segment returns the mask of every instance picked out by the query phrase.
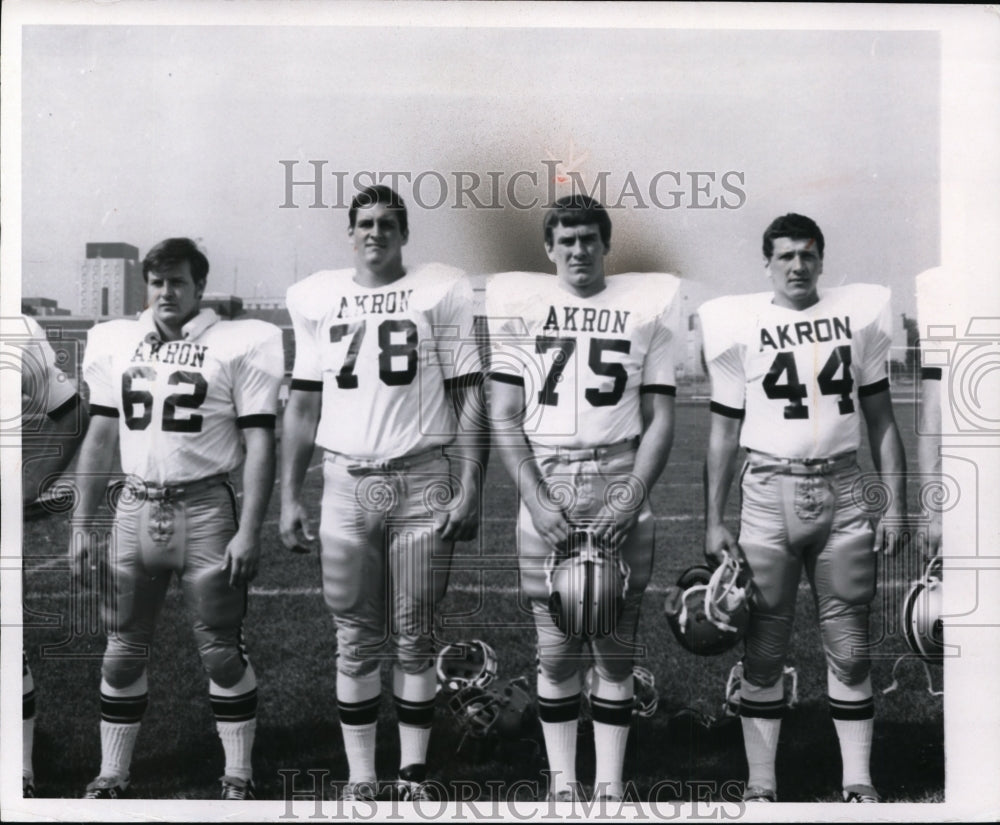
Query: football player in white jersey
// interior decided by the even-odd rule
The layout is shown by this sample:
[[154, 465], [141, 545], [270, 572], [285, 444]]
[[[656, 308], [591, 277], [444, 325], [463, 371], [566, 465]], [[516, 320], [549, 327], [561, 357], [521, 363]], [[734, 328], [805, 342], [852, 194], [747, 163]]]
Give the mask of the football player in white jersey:
[[491, 416], [499, 454], [519, 490], [518, 548], [522, 590], [531, 607], [538, 635], [538, 700], [550, 771], [549, 797], [559, 801], [581, 797], [575, 765], [582, 680], [589, 658], [582, 634], [561, 630], [549, 608], [552, 577], [545, 571], [571, 550], [569, 537], [588, 532], [627, 566], [623, 606], [610, 633], [589, 638], [594, 664], [590, 694], [596, 749], [595, 798], [620, 799], [623, 793], [623, 760], [633, 709], [634, 643], [641, 599], [652, 569], [655, 524], [646, 496], [665, 466], [673, 439], [675, 385], [671, 313], [680, 283], [675, 276], [656, 274], [605, 275], [604, 262], [610, 248], [611, 220], [603, 206], [588, 196], [577, 195], [558, 200], [544, 217], [544, 244], [557, 273], [503, 273], [490, 276], [486, 290], [492, 360], [489, 372]]
[[[71, 519], [71, 560], [82, 579], [87, 565], [100, 565], [100, 534], [92, 528], [118, 443], [127, 485], [119, 501], [107, 561], [110, 575], [104, 610], [108, 639], [103, 661], [101, 689], [101, 767], [84, 798], [119, 798], [128, 792], [131, 759], [147, 702], [147, 662], [155, 625], [172, 573], [176, 573], [194, 624], [194, 633], [209, 682], [210, 701], [225, 754], [222, 799], [254, 798], [251, 757], [256, 723], [257, 696], [255, 675], [243, 645], [242, 624], [247, 604], [247, 586], [258, 570], [261, 527], [275, 476], [274, 436], [278, 390], [284, 367], [280, 329], [258, 320], [221, 321], [214, 311], [200, 307], [209, 261], [189, 238], [170, 238], [153, 247], [143, 261], [148, 307], [136, 320], [113, 320], [91, 328], [82, 371], [90, 391], [91, 425], [80, 452], [76, 479], [79, 497]], [[242, 464], [243, 499], [240, 513], [229, 475]]]
[[394, 791], [402, 799], [424, 799], [428, 792], [426, 760], [436, 693], [433, 626], [436, 605], [444, 595], [454, 541], [472, 539], [478, 528], [480, 490], [488, 440], [481, 398], [481, 365], [473, 337], [473, 292], [463, 272], [438, 263], [405, 267], [401, 251], [408, 239], [407, 208], [394, 190], [374, 185], [356, 194], [350, 208], [348, 234], [354, 249], [354, 268], [319, 271], [288, 289], [287, 303], [294, 325], [296, 352], [291, 391], [283, 422], [281, 535], [289, 549], [308, 549], [314, 539], [303, 500], [303, 486], [315, 442], [324, 450], [322, 506], [319, 533], [324, 599], [334, 619], [337, 641], [336, 700], [349, 768], [344, 798], [371, 798], [376, 795], [375, 748], [381, 693], [380, 665], [385, 657], [393, 661], [392, 688], [398, 723], [401, 761]]
[[[23, 505], [27, 506], [38, 499], [53, 483], [70, 462], [86, 431], [88, 416], [74, 385], [57, 365], [57, 359], [44, 331], [34, 319], [27, 315], [4, 326], [4, 342], [19, 350], [21, 368]], [[23, 655], [23, 755], [22, 788], [24, 797], [34, 797], [34, 778], [32, 761], [36, 699], [33, 675]]]
[[[804, 567], [815, 596], [826, 659], [829, 706], [841, 747], [843, 799], [853, 802], [878, 802], [869, 771], [874, 708], [870, 677], [869, 606], [876, 589], [876, 553], [885, 542], [888, 550], [905, 512], [905, 460], [891, 405], [886, 362], [892, 334], [888, 289], [860, 283], [820, 290], [817, 283], [823, 267], [824, 239], [819, 227], [807, 217], [790, 213], [774, 220], [764, 233], [763, 252], [773, 291], [713, 299], [700, 307], [706, 360], [712, 381], [711, 428], [707, 460], [706, 555], [718, 559], [723, 551], [746, 559], [754, 584], [741, 690], [741, 715], [749, 773], [745, 797], [749, 802], [776, 800], [775, 757], [783, 707], [782, 669], [791, 636], [798, 585]], [[739, 542], [724, 525], [725, 505], [741, 445], [748, 453], [741, 477], [742, 503]], [[856, 464], [864, 419], [873, 459], [885, 487], [874, 494]], [[874, 528], [865, 501], [884, 499], [885, 510]]]

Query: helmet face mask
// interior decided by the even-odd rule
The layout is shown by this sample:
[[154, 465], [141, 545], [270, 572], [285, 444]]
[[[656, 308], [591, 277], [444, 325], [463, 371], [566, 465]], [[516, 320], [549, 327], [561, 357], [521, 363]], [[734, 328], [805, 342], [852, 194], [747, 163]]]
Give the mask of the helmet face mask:
[[477, 740], [504, 740], [515, 741], [526, 735], [527, 722], [535, 708], [526, 679], [522, 677], [498, 683], [486, 689], [472, 684], [464, 686], [448, 699], [448, 709], [463, 732], [463, 743], [466, 738]]
[[942, 612], [943, 608], [943, 589], [941, 575], [941, 557], [934, 557], [928, 564], [921, 579], [912, 584], [904, 601], [901, 624], [908, 647], [916, 655], [928, 663], [942, 664], [944, 652]]
[[722, 564], [714, 570], [703, 565], [690, 568], [681, 575], [676, 586], [668, 588], [664, 609], [669, 625], [679, 643], [687, 650], [698, 655], [717, 655], [735, 647], [744, 638], [749, 622], [749, 602], [747, 577], [743, 565], [726, 553]]
[[439, 688], [449, 694], [455, 693], [468, 686], [484, 688], [491, 684], [496, 677], [498, 669], [498, 661], [494, 648], [479, 638], [451, 643], [442, 648], [436, 659], [436, 666]]
[[630, 574], [629, 568], [614, 549], [605, 542], [598, 541], [590, 531], [578, 530], [569, 535], [566, 553], [553, 552], [547, 557], [545, 568], [549, 595], [548, 608], [554, 623], [568, 637], [599, 638], [613, 634], [623, 607]]

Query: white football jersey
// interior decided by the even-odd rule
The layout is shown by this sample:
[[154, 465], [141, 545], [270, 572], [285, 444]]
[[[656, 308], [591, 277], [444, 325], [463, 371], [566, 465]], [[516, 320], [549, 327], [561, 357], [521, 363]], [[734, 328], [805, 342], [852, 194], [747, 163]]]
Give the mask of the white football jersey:
[[473, 328], [474, 296], [468, 279], [461, 270], [435, 263], [418, 267], [387, 286], [367, 287], [354, 282], [355, 269], [320, 271], [293, 285], [287, 292], [287, 305], [293, 322], [296, 348], [292, 389], [322, 391], [322, 411], [315, 441], [325, 449], [359, 458], [384, 460], [404, 456], [453, 442], [459, 425], [446, 389], [453, 384], [482, 371]]
[[77, 393], [74, 385], [57, 365], [56, 356], [42, 327], [30, 316], [19, 316], [24, 326], [16, 331], [11, 325], [5, 333], [5, 338], [20, 351], [21, 372], [22, 412], [26, 415], [54, 413]]
[[244, 450], [241, 429], [249, 427], [275, 427], [278, 388], [285, 369], [280, 328], [256, 319], [221, 321], [212, 310], [204, 309], [183, 327], [183, 340], [161, 342], [149, 309], [136, 320], [116, 320], [96, 325], [89, 332], [82, 373], [90, 389], [90, 414], [118, 417], [123, 471], [155, 484], [178, 484], [233, 470], [243, 462]]
[[512, 272], [492, 275], [487, 279], [486, 300], [491, 350], [490, 379], [524, 386], [525, 397], [524, 432], [531, 443], [541, 446], [594, 447], [613, 443], [642, 434], [640, 395], [646, 393], [675, 394], [674, 343], [680, 280], [672, 275], [656, 273], [631, 273], [608, 276], [605, 289], [591, 297], [578, 297], [564, 288], [555, 274]]
[[859, 398], [888, 388], [887, 358], [893, 332], [889, 289], [869, 284], [852, 284], [820, 291], [820, 301], [804, 311], [773, 305], [773, 292], [723, 297], [708, 301], [700, 307], [705, 357], [712, 381], [712, 412], [744, 419], [740, 443], [746, 448], [789, 458], [825, 458], [858, 449], [861, 440]]

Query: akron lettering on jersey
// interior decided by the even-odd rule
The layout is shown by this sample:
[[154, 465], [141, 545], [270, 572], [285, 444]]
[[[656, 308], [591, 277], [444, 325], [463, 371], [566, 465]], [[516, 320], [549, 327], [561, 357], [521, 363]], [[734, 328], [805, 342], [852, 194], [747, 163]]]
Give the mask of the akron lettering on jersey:
[[346, 296], [341, 298], [337, 318], [348, 318], [371, 314], [389, 314], [408, 311], [409, 302], [413, 289], [366, 294], [353, 295], [353, 304]]
[[144, 340], [137, 347], [130, 362], [153, 362], [165, 364], [176, 364], [182, 366], [203, 367], [205, 356], [208, 346], [185, 341], [172, 341], [164, 343], [158, 340]]
[[852, 338], [849, 316], [829, 318], [779, 325], [773, 328], [774, 334], [766, 328], [760, 330], [760, 352], [769, 347], [778, 350], [806, 343], [817, 343]]
[[597, 332], [604, 333], [609, 332], [613, 334], [618, 333], [624, 334], [626, 330], [626, 323], [631, 311], [623, 310], [596, 309], [591, 307], [562, 307], [562, 324], [560, 324], [560, 315], [555, 305], [551, 305], [542, 332], [557, 331]]

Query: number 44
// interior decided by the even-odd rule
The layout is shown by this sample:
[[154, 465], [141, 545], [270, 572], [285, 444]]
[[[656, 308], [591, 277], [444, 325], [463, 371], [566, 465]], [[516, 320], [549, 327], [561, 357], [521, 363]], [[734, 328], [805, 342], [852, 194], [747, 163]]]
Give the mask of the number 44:
[[[763, 380], [763, 388], [767, 398], [785, 400], [791, 402], [784, 407], [784, 419], [807, 419], [810, 413], [802, 400], [807, 397], [807, 385], [800, 383], [793, 352], [780, 352], [776, 356]], [[839, 396], [838, 407], [840, 415], [854, 413], [855, 407], [851, 394], [854, 384], [850, 370], [851, 362], [851, 349], [849, 345], [840, 345], [833, 350], [816, 379], [821, 395]], [[783, 375], [787, 380], [781, 382]]]

